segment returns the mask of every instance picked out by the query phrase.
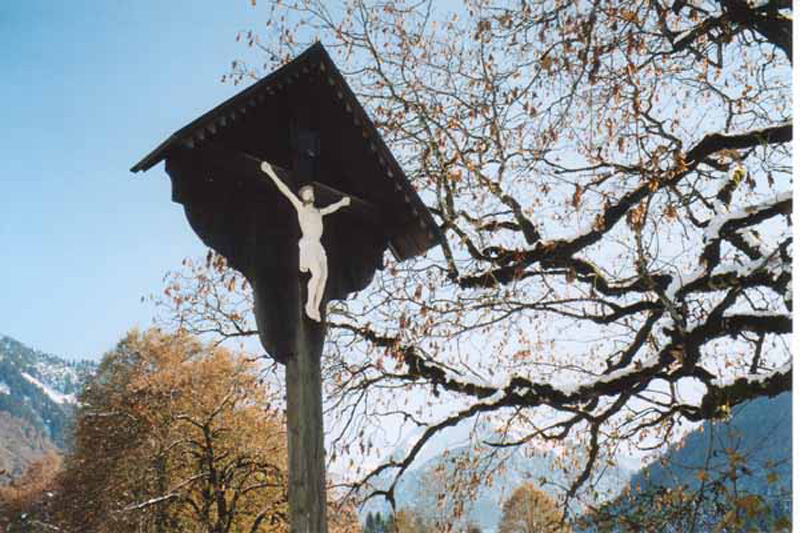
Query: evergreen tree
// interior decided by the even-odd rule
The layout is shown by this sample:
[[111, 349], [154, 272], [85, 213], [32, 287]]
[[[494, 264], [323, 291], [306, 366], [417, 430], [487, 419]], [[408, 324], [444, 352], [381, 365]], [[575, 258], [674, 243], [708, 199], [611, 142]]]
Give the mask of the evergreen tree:
[[376, 533], [375, 517], [372, 512], [369, 512], [366, 519], [364, 527], [364, 533]]

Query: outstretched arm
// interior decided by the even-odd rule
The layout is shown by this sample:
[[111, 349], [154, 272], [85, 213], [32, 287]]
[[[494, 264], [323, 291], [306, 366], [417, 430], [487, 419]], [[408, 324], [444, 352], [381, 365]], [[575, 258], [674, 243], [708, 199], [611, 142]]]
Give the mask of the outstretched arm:
[[349, 197], [344, 197], [339, 201], [324, 208], [320, 209], [320, 212], [323, 216], [331, 214], [342, 208], [350, 205], [351, 201]]
[[300, 209], [302, 205], [301, 201], [297, 197], [276, 174], [270, 164], [265, 161], [261, 162], [261, 170], [271, 178], [281, 193], [288, 198], [297, 211]]

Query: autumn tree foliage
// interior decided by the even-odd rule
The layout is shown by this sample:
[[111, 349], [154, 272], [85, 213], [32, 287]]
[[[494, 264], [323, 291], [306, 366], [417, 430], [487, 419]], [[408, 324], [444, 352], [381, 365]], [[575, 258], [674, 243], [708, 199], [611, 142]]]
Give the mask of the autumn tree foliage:
[[166, 335], [152, 329], [144, 333], [130, 332], [104, 360], [81, 396], [74, 438], [74, 450], [67, 458], [60, 482], [58, 526], [67, 531], [153, 531], [255, 532], [286, 530], [285, 439], [280, 416], [270, 409], [269, 398], [252, 363], [224, 349], [206, 346], [186, 335]]
[[[578, 450], [562, 493], [567, 503], [594, 485], [615, 453], [652, 449], [670, 440], [683, 423], [722, 417], [734, 406], [755, 397], [775, 395], [791, 388], [791, 139], [791, 3], [783, 0], [522, 0], [467, 0], [460, 4], [417, 0], [348, 0], [336, 8], [321, 0], [257, 3], [253, 16], [266, 18], [267, 27], [240, 35], [257, 53], [253, 66], [238, 60], [230, 77], [237, 83], [270, 70], [317, 39], [325, 43], [445, 234], [441, 247], [422, 258], [398, 264], [388, 255], [385, 269], [357, 298], [330, 305], [330, 342], [326, 350], [326, 397], [333, 415], [331, 455], [377, 453], [377, 431], [395, 425], [418, 436], [406, 453], [368, 471], [354, 472], [353, 486], [393, 500], [395, 483], [441, 429], [482, 419], [498, 430], [482, 443], [499, 452], [563, 442]], [[210, 332], [224, 339], [254, 335], [250, 295], [242, 278], [225, 267], [224, 259], [210, 254], [206, 261], [191, 261], [168, 279], [166, 296], [161, 299], [163, 322], [196, 332]]]
[[641, 531], [658, 531], [666, 533], [678, 533], [690, 531], [757, 531], [788, 532], [792, 530], [789, 514], [785, 510], [772, 508], [761, 495], [753, 494], [738, 494], [725, 488], [725, 480], [709, 478], [709, 483], [699, 490], [683, 485], [671, 488], [660, 487], [626, 495], [618, 501], [603, 507], [583, 521], [582, 530], [593, 533], [629, 533]]
[[21, 476], [12, 480], [10, 484], [0, 487], [0, 531], [27, 531], [31, 532], [44, 531], [50, 526], [52, 510], [52, 498], [58, 487], [57, 477], [62, 463], [62, 458], [57, 453], [50, 451], [31, 464]]
[[516, 488], [503, 505], [502, 515], [499, 526], [499, 533], [570, 533], [571, 529], [562, 523], [562, 514], [552, 499], [545, 493], [529, 482]]
[[330, 533], [361, 533], [362, 529], [357, 510], [352, 500], [345, 498], [337, 498], [337, 493], [333, 491], [329, 497], [327, 514], [328, 518], [328, 522], [327, 526]]
[[[580, 530], [586, 533], [652, 531], [668, 533], [703, 531], [759, 531], [782, 532], [792, 530], [791, 448], [790, 425], [786, 423], [786, 416], [791, 409], [791, 403], [755, 402], [736, 411], [728, 423], [705, 423], [702, 431], [695, 433], [682, 444], [635, 476], [626, 491], [614, 499], [592, 508], [582, 515]], [[771, 420], [772, 411], [782, 411], [784, 416]], [[769, 428], [770, 424], [783, 428]]]
[[397, 533], [424, 533], [430, 531], [436, 531], [437, 529], [431, 526], [426, 519], [422, 517], [418, 511], [408, 508], [403, 508], [398, 511], [394, 517], [394, 531]]

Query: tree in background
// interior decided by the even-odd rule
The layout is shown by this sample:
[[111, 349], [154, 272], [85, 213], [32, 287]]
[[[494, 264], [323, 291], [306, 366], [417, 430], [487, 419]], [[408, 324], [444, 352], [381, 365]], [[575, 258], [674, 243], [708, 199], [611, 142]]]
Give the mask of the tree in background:
[[125, 531], [149, 531], [248, 532], [285, 530], [286, 493], [284, 480], [285, 462], [285, 440], [280, 416], [270, 409], [269, 398], [259, 379], [254, 365], [224, 349], [208, 347], [185, 335], [172, 336], [153, 331], [129, 333], [104, 360], [81, 396], [72, 454], [67, 457], [58, 496], [59, 526], [68, 531], [120, 532]]
[[[706, 423], [665, 456], [635, 475], [628, 490], [614, 500], [593, 509], [581, 517], [581, 532], [617, 532], [656, 531], [668, 533], [721, 530], [782, 532], [791, 530], [792, 473], [791, 468], [791, 426], [784, 421], [773, 420], [776, 411], [783, 411], [786, 419], [791, 417], [791, 401], [786, 394], [777, 401], [753, 402], [734, 412], [730, 422]], [[780, 428], [769, 428], [770, 425], [785, 425]]]
[[699, 531], [751, 531], [788, 532], [792, 531], [790, 513], [786, 508], [771, 508], [761, 495], [729, 491], [728, 480], [709, 476], [701, 491], [686, 485], [674, 487], [649, 487], [645, 490], [628, 493], [616, 500], [606, 504], [580, 520], [582, 531], [589, 533], [630, 533], [644, 531], [657, 531], [665, 533], [678, 533]]
[[10, 485], [0, 486], [0, 530], [8, 533], [21, 532], [32, 533], [42, 531], [52, 530], [52, 500], [53, 494], [58, 488], [57, 476], [62, 464], [62, 459], [57, 453], [50, 451], [29, 466], [23, 475], [11, 481]]
[[[69, 532], [164, 532], [245, 533], [289, 531], [286, 519], [285, 436], [281, 417], [274, 410], [255, 364], [224, 349], [206, 346], [186, 335], [168, 335], [152, 330], [143, 333], [131, 332], [103, 360], [81, 396], [72, 451], [67, 455], [63, 470], [60, 456], [48, 454], [7, 487], [0, 487], [0, 524], [10, 532], [64, 531]], [[357, 515], [350, 501], [330, 502], [330, 533], [361, 533]]]
[[562, 513], [550, 497], [529, 482], [516, 488], [503, 505], [501, 520], [499, 526], [499, 533], [570, 533], [571, 529], [567, 526], [562, 524]]
[[[388, 474], [395, 480], [370, 494], [393, 498], [396, 482], [435, 435], [462, 422], [484, 417], [499, 431], [488, 443], [500, 450], [567, 441], [577, 453], [562, 494], [567, 502], [590, 491], [617, 450], [651, 449], [669, 442], [683, 423], [719, 418], [741, 402], [791, 389], [791, 269], [791, 2], [780, 0], [661, 0], [529, 1], [468, 0], [459, 6], [424, 0], [349, 0], [335, 10], [322, 0], [257, 4], [270, 30], [241, 34], [250, 47], [266, 52], [265, 72], [288, 60], [317, 38], [326, 44], [408, 176], [435, 215], [445, 238], [439, 251], [403, 264], [392, 262], [358, 298], [330, 306], [331, 341], [325, 352], [326, 397], [341, 424], [331, 426], [332, 454], [379, 454], [374, 438], [391, 422], [419, 435], [403, 457], [394, 457], [370, 471], [352, 471], [354, 491]], [[169, 279], [163, 303], [165, 322], [196, 332], [211, 332], [225, 339], [254, 335], [251, 296], [243, 280], [212, 253], [205, 263], [189, 262]], [[238, 60], [231, 77], [238, 83], [257, 71]]]
[[385, 518], [381, 512], [374, 513], [370, 511], [367, 515], [364, 525], [363, 533], [390, 533], [390, 526], [389, 519]]
[[336, 499], [337, 491], [333, 490], [329, 490], [328, 513], [328, 533], [362, 533], [362, 529], [357, 510], [351, 501], [344, 498]]
[[390, 531], [397, 533], [424, 533], [436, 531], [416, 510], [405, 508], [399, 510], [394, 517], [394, 529]]

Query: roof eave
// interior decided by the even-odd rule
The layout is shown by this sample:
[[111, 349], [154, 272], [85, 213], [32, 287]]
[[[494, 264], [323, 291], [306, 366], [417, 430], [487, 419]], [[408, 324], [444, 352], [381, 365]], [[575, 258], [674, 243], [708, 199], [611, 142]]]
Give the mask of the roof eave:
[[218, 117], [230, 116], [235, 119], [237, 110], [257, 96], [260, 91], [266, 88], [273, 82], [285, 76], [314, 55], [321, 55], [331, 63], [330, 59], [321, 43], [317, 42], [297, 57], [250, 86], [229, 98], [175, 132], [131, 168], [131, 172], [147, 171], [168, 156], [169, 150], [175, 145], [190, 139], [196, 130], [202, 129], [215, 122]]
[[248, 106], [258, 105], [266, 93], [270, 93], [276, 84], [278, 89], [287, 81], [283, 78], [300, 75], [295, 70], [304, 66], [309, 67], [308, 62], [319, 63], [323, 72], [327, 71], [330, 83], [341, 89], [337, 94], [339, 98], [349, 103], [355, 121], [366, 129], [370, 148], [389, 177], [394, 180], [397, 191], [403, 195], [415, 217], [425, 224], [431, 235], [424, 246], [416, 246], [413, 254], [402, 254], [392, 245], [392, 252], [399, 260], [423, 254], [429, 249], [440, 243], [442, 238], [440, 231], [427, 208], [413, 189], [407, 177], [389, 149], [372, 121], [321, 43], [317, 42], [291, 61], [228, 99], [172, 134], [131, 168], [132, 172], [143, 172], [148, 170], [169, 156], [170, 151], [179, 145], [194, 146], [196, 137], [201, 143], [206, 129], [224, 127], [229, 122], [233, 123], [239, 113], [244, 114]]

